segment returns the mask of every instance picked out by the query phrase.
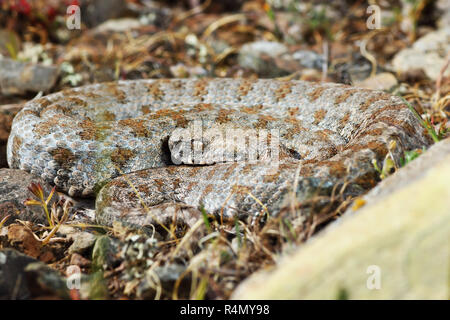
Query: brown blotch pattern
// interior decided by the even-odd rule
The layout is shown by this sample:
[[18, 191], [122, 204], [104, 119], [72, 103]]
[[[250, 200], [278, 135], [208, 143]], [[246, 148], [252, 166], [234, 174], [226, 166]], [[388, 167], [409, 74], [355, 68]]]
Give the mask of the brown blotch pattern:
[[324, 109], [318, 109], [314, 114], [314, 119], [315, 119], [313, 123], [316, 125], [317, 125], [323, 120], [326, 115], [327, 111]]
[[344, 93], [343, 93], [336, 97], [334, 102], [335, 104], [339, 104], [346, 101], [347, 99], [355, 93], [359, 92], [361, 90], [355, 89], [347, 89], [349, 90], [345, 90]]
[[228, 180], [228, 179], [233, 173], [235, 169], [238, 165], [239, 164], [235, 162], [231, 164], [227, 169], [224, 174], [222, 178], [222, 180]]
[[39, 136], [44, 136], [50, 134], [55, 127], [60, 125], [59, 121], [59, 117], [51, 117], [35, 126], [33, 130], [34, 133]]
[[89, 119], [88, 119], [80, 122], [79, 125], [82, 129], [79, 135], [82, 140], [95, 140], [96, 136], [96, 128], [94, 122], [93, 122]]
[[259, 129], [263, 129], [267, 128], [268, 123], [271, 121], [277, 120], [274, 117], [266, 115], [262, 115], [258, 117], [258, 121], [256, 125], [255, 124], [255, 128]]
[[194, 86], [194, 90], [193, 95], [201, 98], [201, 100], [203, 100], [203, 96], [207, 95], [208, 91], [207, 92], [208, 80], [204, 79], [203, 79], [195, 82]]
[[144, 115], [147, 114], [149, 114], [151, 112], [150, 107], [150, 105], [145, 105], [141, 107], [141, 110]]
[[240, 111], [247, 114], [257, 114], [259, 113], [262, 108], [263, 110], [263, 105], [254, 105], [250, 106], [244, 106], [240, 107]]
[[339, 123], [340, 123], [339, 127], [339, 131], [340, 130], [346, 126], [349, 120], [350, 116], [350, 112], [347, 111], [344, 115], [340, 120]]
[[17, 162], [19, 158], [19, 151], [23, 143], [23, 140], [19, 137], [18, 136], [14, 136], [13, 142], [12, 153], [13, 157], [12, 158], [14, 162]]
[[70, 110], [66, 107], [64, 107], [59, 104], [53, 104], [46, 107], [41, 110], [40, 114], [41, 118], [45, 112], [52, 111], [56, 111], [57, 113], [61, 113], [66, 115], [70, 113]]
[[201, 197], [204, 197], [210, 193], [214, 190], [214, 185], [212, 184], [208, 184], [203, 190]]
[[311, 92], [307, 94], [311, 101], [314, 101], [318, 99], [322, 94], [325, 90], [325, 88], [321, 86], [320, 86], [318, 87], [317, 87]]
[[76, 106], [83, 107], [81, 108], [87, 107], [87, 103], [83, 100], [79, 98], [73, 97], [67, 97], [63, 100], [70, 103], [68, 104], [72, 106]]
[[221, 124], [228, 123], [230, 120], [228, 116], [234, 112], [231, 110], [224, 109], [220, 109], [218, 113], [217, 120], [217, 122]]
[[168, 118], [175, 121], [177, 127], [186, 128], [188, 125], [188, 121], [185, 116], [185, 111], [180, 109], [181, 110], [174, 110], [162, 109], [157, 111], [153, 114], [149, 116], [149, 119], [153, 119]]
[[165, 184], [164, 180], [158, 178], [154, 178], [156, 179], [153, 179], [153, 181], [155, 184], [159, 192], [162, 192], [163, 190], [163, 186], [164, 188]]
[[156, 100], [162, 100], [164, 93], [160, 88], [160, 86], [158, 82], [153, 82], [147, 85], [148, 91], [149, 94]]
[[72, 164], [76, 159], [76, 157], [69, 149], [61, 147], [59, 147], [50, 151], [50, 153], [55, 161], [62, 167], [68, 169], [72, 166]]
[[296, 117], [299, 113], [299, 108], [297, 107], [293, 108], [289, 108], [288, 111], [290, 117]]
[[42, 98], [40, 98], [34, 101], [37, 104], [43, 109], [44, 109], [51, 104], [53, 103], [48, 99], [45, 97]]
[[116, 148], [111, 154], [110, 158], [112, 162], [113, 162], [121, 167], [122, 166], [126, 164], [130, 159], [134, 157], [134, 152], [131, 150], [123, 148]]
[[214, 178], [216, 173], [216, 168], [214, 167], [213, 166], [206, 176], [206, 180], [210, 180]]
[[201, 103], [197, 105], [196, 105], [195, 109], [199, 111], [213, 111], [214, 109], [214, 108], [211, 104], [205, 103]]
[[126, 99], [126, 95], [124, 91], [119, 89], [119, 88], [116, 84], [112, 83], [110, 83], [106, 85], [106, 91], [110, 93], [116, 98], [119, 103], [124, 103]]
[[284, 82], [286, 83], [282, 83], [274, 92], [276, 100], [279, 101], [283, 99], [289, 94], [292, 92], [291, 87], [292, 87], [292, 83], [290, 82]]
[[104, 121], [112, 121], [116, 120], [116, 118], [115, 114], [107, 110], [106, 110], [101, 114], [100, 119]]
[[118, 124], [125, 127], [128, 127], [135, 137], [149, 137], [150, 135], [150, 131], [146, 128], [145, 123], [146, 125], [146, 121], [137, 119], [126, 119], [118, 121]]
[[84, 120], [79, 123], [79, 125], [82, 129], [78, 134], [82, 140], [91, 140], [102, 141], [109, 133], [109, 129], [111, 129], [111, 127], [108, 123], [104, 122], [94, 122], [90, 119], [89, 118], [85, 120]]
[[237, 95], [239, 98], [246, 96], [252, 89], [254, 82], [250, 80], [246, 79], [241, 81], [237, 90]]
[[359, 107], [361, 111], [366, 111], [370, 106], [372, 104], [378, 101], [383, 100], [387, 100], [389, 97], [389, 95], [385, 93], [379, 93], [377, 94], [372, 96], [366, 99]]
[[307, 129], [303, 127], [301, 121], [294, 118], [286, 118], [285, 121], [291, 127], [284, 136], [285, 139], [290, 140], [296, 135], [303, 131], [306, 131]]

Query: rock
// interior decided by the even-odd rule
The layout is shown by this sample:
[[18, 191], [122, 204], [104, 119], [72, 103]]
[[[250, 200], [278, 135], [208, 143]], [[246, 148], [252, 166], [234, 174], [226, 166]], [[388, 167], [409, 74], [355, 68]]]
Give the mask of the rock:
[[68, 236], [68, 239], [73, 241], [72, 245], [69, 247], [68, 252], [69, 254], [78, 253], [82, 253], [86, 251], [93, 246], [96, 240], [96, 236], [94, 234], [87, 232], [76, 232], [78, 233], [73, 233]]
[[0, 250], [0, 299], [27, 299], [42, 296], [51, 296], [65, 299], [69, 298], [65, 280], [54, 270], [51, 269], [44, 264], [30, 257], [12, 249]]
[[30, 229], [25, 227], [20, 224], [11, 224], [8, 229], [8, 242], [15, 247], [20, 246], [20, 251], [34, 258], [38, 258], [40, 254], [41, 250], [41, 241], [37, 240]]
[[396, 78], [393, 74], [387, 72], [383, 72], [359, 82], [355, 82], [355, 86], [368, 89], [377, 90], [381, 90], [388, 91], [398, 85], [398, 82]]
[[253, 70], [263, 77], [276, 77], [290, 74], [286, 70], [278, 68], [275, 59], [288, 52], [288, 48], [284, 45], [278, 42], [262, 41], [258, 41], [256, 42], [248, 43], [242, 46], [239, 52], [238, 59], [239, 66]]
[[[354, 84], [363, 81], [369, 77], [372, 71], [373, 67], [369, 60], [368, 60], [359, 54], [352, 55], [351, 61], [336, 64], [335, 66], [337, 82], [348, 84]], [[381, 71], [377, 68], [376, 72]]]
[[[183, 274], [186, 270], [186, 266], [174, 263], [170, 264], [156, 267], [157, 268], [150, 269], [146, 272], [146, 276], [142, 279], [138, 286], [136, 291], [136, 295], [138, 299], [154, 299], [157, 292], [157, 288], [160, 287], [169, 297], [173, 290], [175, 283]], [[183, 296], [190, 288], [189, 283], [191, 282], [187, 279], [183, 279], [179, 288], [178, 289], [178, 295]]]
[[82, 299], [97, 300], [103, 300], [108, 299], [108, 294], [109, 296], [107, 284], [102, 271], [101, 270], [95, 272], [88, 275], [83, 275], [81, 278], [81, 282], [80, 295]]
[[141, 23], [138, 19], [128, 18], [122, 18], [120, 19], [114, 19], [108, 20], [104, 22], [95, 28], [94, 32], [96, 33], [109, 32], [124, 32], [129, 31], [132, 29], [141, 27]]
[[302, 67], [310, 69], [317, 69], [321, 70], [325, 62], [325, 58], [321, 55], [313, 51], [309, 50], [298, 50], [292, 54], [292, 58], [297, 61]]
[[450, 221], [450, 190], [447, 185], [450, 180], [450, 139], [446, 139], [433, 146], [424, 154], [382, 182], [365, 197], [366, 204], [355, 212], [351, 209], [339, 220], [298, 249], [296, 253], [281, 260], [276, 268], [270, 273], [262, 271], [252, 276], [238, 287], [231, 298], [236, 299], [336, 299], [344, 294], [351, 299], [448, 299], [448, 288]]
[[118, 18], [122, 15], [126, 8], [126, 0], [81, 0], [81, 6], [80, 10], [82, 13], [82, 22], [86, 24], [89, 27], [94, 27], [107, 20], [112, 19]]
[[[412, 47], [401, 50], [394, 58], [392, 62], [395, 71], [400, 74], [416, 69], [422, 69], [429, 78], [433, 80], [437, 79], [445, 62], [446, 56], [450, 49], [450, 28], [445, 28], [429, 33], [415, 42]], [[448, 68], [444, 75], [446, 76], [450, 76], [450, 68]]]
[[101, 269], [103, 270], [112, 269], [118, 260], [116, 256], [118, 252], [119, 241], [111, 238], [105, 235], [97, 238], [93, 249], [92, 258], [92, 264], [94, 269]]
[[[33, 197], [32, 193], [28, 190], [28, 186], [33, 182], [38, 183], [43, 187], [45, 198], [49, 195], [52, 189], [52, 187], [40, 178], [24, 171], [15, 169], [8, 169], [4, 168], [0, 170], [0, 222], [6, 215], [11, 215], [6, 224], [7, 225], [11, 223], [16, 219], [25, 220], [37, 223], [47, 224], [47, 219], [43, 209], [39, 206], [25, 206], [24, 201]], [[59, 199], [58, 195], [55, 193], [49, 205], [50, 207], [53, 202]]]
[[38, 261], [13, 249], [5, 249], [0, 251], [0, 299], [24, 299], [29, 298], [30, 294], [27, 288], [27, 284], [23, 274], [25, 268], [28, 264]]
[[440, 18], [438, 20], [437, 24], [439, 28], [450, 28], [450, 0], [438, 0], [436, 3], [436, 8], [442, 13]]
[[71, 256], [70, 263], [71, 265], [75, 265], [81, 267], [87, 267], [91, 265], [91, 261], [85, 258], [81, 255], [77, 253], [73, 253]]
[[0, 168], [6, 167], [8, 166], [6, 156], [6, 148], [7, 142], [11, 128], [12, 121], [15, 115], [21, 110], [22, 106], [21, 104], [10, 104], [8, 105], [4, 105], [0, 106]]
[[29, 291], [32, 297], [36, 297], [45, 296], [47, 300], [48, 296], [64, 299], [69, 299], [69, 294], [66, 280], [56, 271], [50, 268], [43, 263], [39, 262], [35, 262], [27, 265], [24, 270]]
[[50, 66], [21, 62], [6, 58], [4, 58], [0, 60], [0, 91], [3, 95], [24, 94], [28, 91], [37, 92], [43, 91], [44, 92], [48, 92], [55, 84], [60, 70], [55, 66]]
[[199, 66], [190, 67], [180, 63], [177, 64], [172, 66], [170, 66], [170, 71], [172, 75], [176, 78], [201, 77], [207, 75], [207, 70]]

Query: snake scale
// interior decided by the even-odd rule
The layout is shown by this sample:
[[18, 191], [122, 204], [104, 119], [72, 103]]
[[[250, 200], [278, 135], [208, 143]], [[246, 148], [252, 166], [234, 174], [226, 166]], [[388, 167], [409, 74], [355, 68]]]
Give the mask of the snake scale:
[[[377, 174], [372, 163], [373, 158], [381, 162], [389, 151], [388, 144], [394, 139], [398, 145], [392, 152], [397, 159], [407, 150], [429, 145], [430, 141], [420, 123], [400, 98], [381, 92], [330, 83], [323, 84], [300, 81], [229, 79], [161, 79], [157, 80], [133, 80], [97, 84], [66, 90], [29, 101], [14, 119], [7, 147], [8, 166], [36, 174], [71, 196], [96, 197], [96, 215], [99, 222], [110, 226], [113, 220], [121, 219], [140, 225], [152, 223], [153, 212], [161, 217], [177, 212], [187, 217], [201, 205], [209, 213], [226, 217], [259, 215], [263, 210], [275, 215], [285, 206], [288, 196], [294, 193], [300, 202], [316, 194], [331, 194], [334, 186], [346, 182], [348, 193], [356, 195], [373, 186], [377, 180]], [[233, 151], [234, 145], [221, 148], [216, 142], [218, 137], [232, 128], [240, 135], [249, 132], [267, 132], [268, 142], [277, 141], [279, 148], [276, 169], [270, 162], [260, 160], [246, 161], [244, 155]], [[189, 157], [173, 158], [173, 152], [181, 145], [171, 138], [180, 129], [191, 130], [195, 121], [203, 133], [214, 126], [217, 136], [190, 137], [187, 142], [210, 155], [218, 152], [233, 153], [238, 161], [223, 161], [213, 157], [192, 161]], [[143, 210], [143, 201], [147, 209]]]

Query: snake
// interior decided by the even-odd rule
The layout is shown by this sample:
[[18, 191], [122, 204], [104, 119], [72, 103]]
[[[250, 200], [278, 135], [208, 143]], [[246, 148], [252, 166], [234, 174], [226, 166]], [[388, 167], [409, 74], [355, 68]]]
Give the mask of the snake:
[[[334, 83], [317, 83], [298, 80], [203, 78], [199, 79], [160, 79], [128, 80], [88, 85], [57, 92], [28, 101], [14, 119], [7, 145], [7, 159], [10, 167], [26, 171], [38, 176], [73, 197], [96, 198], [96, 214], [98, 222], [109, 226], [118, 218], [139, 225], [151, 224], [156, 216], [170, 216], [177, 212], [189, 218], [201, 208], [214, 215], [231, 218], [235, 217], [258, 216], [264, 212], [275, 215], [288, 206], [290, 199], [305, 203], [314, 196], [334, 194], [337, 186], [344, 186], [348, 195], [358, 195], [373, 187], [380, 178], [373, 161], [383, 161], [389, 153], [398, 162], [405, 151], [430, 145], [431, 141], [417, 116], [399, 97], [383, 92]], [[394, 140], [396, 148], [389, 147]]]

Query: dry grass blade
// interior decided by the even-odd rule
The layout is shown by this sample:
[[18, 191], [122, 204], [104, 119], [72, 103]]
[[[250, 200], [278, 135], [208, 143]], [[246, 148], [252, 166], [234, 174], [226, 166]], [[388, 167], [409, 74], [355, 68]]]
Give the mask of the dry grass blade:
[[173, 21], [172, 26], [175, 25], [192, 16], [203, 12], [205, 9], [209, 7], [212, 1], [210, 0], [206, 0], [202, 5], [198, 6], [197, 6], [186, 12], [182, 14], [181, 14]]
[[[440, 99], [441, 92], [442, 80], [444, 77], [445, 72], [450, 64], [450, 53], [449, 51], [446, 57], [446, 61], [442, 67], [439, 74], [438, 78], [436, 80], [436, 87], [435, 100], [435, 104], [433, 105], [437, 106]], [[434, 110], [438, 110], [440, 109], [436, 109]]]
[[176, 249], [172, 252], [171, 257], [174, 258], [183, 247], [187, 241], [188, 241], [198, 228], [200, 228], [204, 223], [205, 222], [201, 219], [199, 219], [189, 230], [184, 236], [180, 243], [177, 245]]
[[219, 28], [227, 24], [233, 23], [238, 21], [242, 21], [246, 19], [246, 18], [245, 14], [236, 14], [232, 15], [226, 16], [216, 21], [209, 25], [202, 35], [202, 39], [206, 38]]
[[6, 215], [0, 222], [0, 230], [1, 230], [3, 226], [11, 215]]
[[[50, 240], [56, 233], [59, 229], [61, 225], [65, 223], [68, 219], [69, 213], [70, 201], [66, 200], [63, 206], [63, 215], [61, 218], [53, 228], [49, 234], [42, 240], [42, 244], [43, 246], [47, 244]], [[55, 205], [52, 209], [52, 212], [56, 210], [56, 206]]]

